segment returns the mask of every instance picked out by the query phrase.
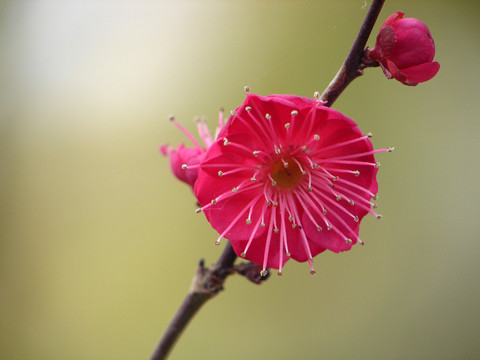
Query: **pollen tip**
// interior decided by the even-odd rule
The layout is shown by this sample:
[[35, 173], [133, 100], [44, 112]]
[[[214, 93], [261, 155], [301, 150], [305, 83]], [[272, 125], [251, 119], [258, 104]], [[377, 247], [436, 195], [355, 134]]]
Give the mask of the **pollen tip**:
[[169, 116], [169, 121], [174, 121], [175, 120], [175, 116], [176, 115], [172, 114], [170, 115]]
[[321, 137], [317, 134], [314, 135], [314, 140], [318, 141], [320, 138]]
[[225, 110], [223, 106], [222, 105], [219, 109], [219, 112], [223, 113]]
[[337, 195], [336, 198], [337, 201], [339, 201], [343, 198], [339, 195]]
[[251, 219], [246, 219], [246, 224], [249, 225], [253, 222], [252, 221]]
[[377, 168], [379, 168], [381, 165], [378, 161], [374, 166]]
[[354, 174], [357, 178], [360, 174], [360, 171], [356, 170], [355, 172], [354, 170]]
[[246, 253], [244, 252], [243, 252], [239, 255], [243, 258], [247, 257], [246, 256]]
[[220, 245], [220, 239], [219, 239], [215, 241], [214, 244], [216, 246]]
[[201, 208], [197, 208], [195, 211], [196, 214], [197, 212], [197, 214], [202, 212], [202, 209]]
[[288, 251], [286, 254], [287, 257], [291, 257], [291, 255]]
[[298, 111], [297, 110], [293, 110], [291, 113], [292, 116], [294, 116], [298, 115]]
[[380, 220], [381, 219], [383, 218], [383, 215], [379, 214], [378, 215], [377, 213], [376, 218]]
[[355, 204], [353, 200], [350, 200], [349, 203], [351, 206], [354, 206]]
[[389, 152], [393, 152], [395, 149], [395, 147], [389, 147], [387, 151]]
[[315, 91], [314, 94], [314, 98], [317, 100], [321, 99], [320, 98], [320, 93], [317, 91]]
[[212, 199], [211, 202], [212, 205], [214, 205], [218, 202], [217, 201], [216, 199]]
[[250, 106], [246, 106], [245, 109], [247, 112], [251, 111], [252, 108]]
[[359, 217], [358, 216], [354, 216], [353, 219], [356, 223], [357, 222], [359, 221]]
[[375, 209], [378, 208], [378, 204], [373, 204], [372, 207], [373, 208]]
[[313, 188], [311, 187], [307, 187], [307, 192], [312, 192], [313, 190]]
[[352, 242], [352, 240], [348, 238], [346, 238], [345, 241], [347, 244], [351, 244]]
[[365, 243], [360, 239], [358, 239], [358, 241], [360, 244], [361, 245], [365, 245]]
[[278, 276], [282, 276], [283, 274], [281, 270], [280, 269], [277, 273]]
[[373, 137], [373, 135], [371, 132], [367, 133], [366, 137], [367, 136], [369, 138]]
[[286, 129], [289, 129], [290, 127], [290, 123], [286, 123], [285, 126]]
[[317, 226], [317, 231], [319, 231], [319, 232], [323, 230], [321, 226]]
[[316, 273], [316, 271], [315, 270], [311, 270], [310, 273], [311, 275], [315, 275]]
[[260, 272], [261, 277], [265, 277], [267, 275], [268, 271], [264, 269], [261, 271]]
[[232, 116], [236, 116], [237, 114], [235, 110], [231, 110], [231, 114]]
[[223, 138], [223, 145], [226, 146], [230, 143], [229, 142], [227, 138], [225, 138], [227, 137]]
[[185, 170], [186, 169], [188, 168], [188, 165], [186, 164], [182, 164], [181, 168]]
[[271, 119], [271, 115], [267, 113], [265, 116], [269, 121]]
[[220, 170], [219, 172], [218, 170], [218, 176], [221, 177], [222, 177], [224, 173]]
[[250, 89], [249, 86], [245, 86], [244, 89], [244, 90], [248, 95], [250, 93]]
[[332, 228], [329, 224], [327, 227], [327, 230], [331, 230]]

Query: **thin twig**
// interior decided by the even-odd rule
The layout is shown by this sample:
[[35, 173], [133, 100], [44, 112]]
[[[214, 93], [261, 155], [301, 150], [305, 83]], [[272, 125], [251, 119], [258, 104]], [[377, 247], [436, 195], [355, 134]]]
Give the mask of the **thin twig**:
[[362, 60], [366, 44], [376, 21], [385, 1], [386, 0], [373, 0], [360, 29], [348, 54], [344, 62], [334, 78], [321, 96], [321, 100], [326, 101], [325, 105], [330, 107], [347, 86], [356, 78], [362, 75], [364, 66], [362, 64]]
[[223, 289], [223, 284], [227, 276], [233, 273], [233, 266], [237, 257], [230, 243], [228, 243], [216, 264], [211, 268], [205, 268], [203, 259], [200, 261], [189, 291], [156, 348], [150, 359], [151, 360], [159, 360], [166, 359], [170, 351], [181, 334], [190, 321], [202, 306], [205, 303]]
[[[234, 263], [237, 257], [230, 243], [228, 243], [216, 264], [210, 268], [205, 268], [203, 260], [199, 263], [196, 273], [189, 291], [154, 352], [149, 360], [162, 360], [166, 358], [181, 334], [190, 321], [203, 305], [222, 290], [225, 279], [230, 275], [235, 272], [245, 276], [254, 283], [259, 283], [265, 280], [268, 276], [260, 277], [251, 274], [258, 274], [258, 269], [254, 268], [256, 264], [239, 264], [238, 269], [234, 268]], [[345, 88], [357, 77], [363, 74], [362, 60], [365, 46], [385, 0], [373, 0], [359, 32], [348, 55], [339, 71], [320, 98], [326, 102], [326, 106], [331, 106]]]

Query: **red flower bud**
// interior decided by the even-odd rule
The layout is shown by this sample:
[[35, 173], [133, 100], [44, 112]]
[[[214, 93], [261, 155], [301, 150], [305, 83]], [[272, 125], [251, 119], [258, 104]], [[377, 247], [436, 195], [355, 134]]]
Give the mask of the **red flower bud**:
[[428, 28], [422, 21], [414, 18], [403, 18], [404, 12], [396, 12], [390, 16], [381, 27], [374, 48], [367, 51], [367, 56], [373, 61], [379, 63], [388, 79], [394, 78], [406, 85], [414, 86], [421, 82], [429, 80], [435, 76], [440, 67], [439, 62], [433, 62], [435, 51], [435, 46], [434, 41]]

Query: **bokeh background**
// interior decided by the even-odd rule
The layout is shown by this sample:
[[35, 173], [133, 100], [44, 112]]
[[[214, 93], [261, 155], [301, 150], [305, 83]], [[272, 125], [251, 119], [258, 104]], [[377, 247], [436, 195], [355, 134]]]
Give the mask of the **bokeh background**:
[[[287, 93], [308, 96], [326, 87], [343, 60], [370, 4], [362, 0], [328, 1], [4, 1], [0, 3], [0, 153], [1, 174], [0, 275], [0, 359], [147, 359], [188, 289], [198, 259], [213, 263], [223, 250], [212, 245], [217, 236], [202, 215], [195, 214], [195, 200], [189, 188], [172, 177], [168, 161], [158, 153], [158, 144], [189, 142], [167, 119], [171, 112], [189, 131], [195, 131], [193, 116], [207, 116], [213, 129], [220, 105], [232, 110], [243, 102], [245, 84], [258, 94]], [[365, 218], [360, 233], [366, 244], [343, 254], [323, 253], [315, 259], [317, 274], [311, 277], [307, 264], [288, 262], [281, 278], [274, 276], [259, 287], [240, 277], [229, 277], [224, 292], [204, 306], [175, 348], [170, 359], [480, 359], [480, 237], [479, 205], [480, 201], [480, 50], [479, 1], [386, 1], [376, 30], [388, 15], [399, 10], [428, 24], [436, 42], [440, 73], [431, 81], [412, 88], [385, 78], [379, 69], [369, 69], [347, 89], [334, 106], [357, 121], [364, 132], [372, 131], [375, 147], [396, 146], [396, 152], [377, 155], [382, 165], [379, 174], [379, 211], [385, 219]]]

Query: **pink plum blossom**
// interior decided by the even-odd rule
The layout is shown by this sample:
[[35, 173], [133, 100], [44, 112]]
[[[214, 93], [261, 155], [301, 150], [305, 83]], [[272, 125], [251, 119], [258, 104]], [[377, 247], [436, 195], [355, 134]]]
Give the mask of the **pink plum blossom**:
[[318, 99], [318, 94], [312, 99], [290, 95], [272, 95], [265, 97], [248, 93], [244, 103], [232, 113], [227, 123], [207, 151], [199, 165], [186, 163], [185, 169], [198, 170], [198, 178], [193, 189], [201, 207], [198, 212], [203, 211], [212, 226], [220, 235], [216, 243], [225, 238], [231, 242], [236, 254], [262, 266], [262, 275], [266, 274], [266, 267], [278, 269], [280, 274], [285, 263], [290, 257], [300, 262], [308, 261], [313, 274], [313, 257], [327, 249], [336, 253], [350, 250], [353, 244], [362, 242], [359, 237], [359, 223], [368, 212], [380, 218], [371, 208], [376, 206], [370, 200], [376, 197], [377, 187], [376, 175], [379, 166], [373, 154], [393, 149], [374, 150], [369, 138], [371, 134], [364, 135], [355, 122], [338, 111], [325, 106]]
[[[214, 138], [207, 127], [205, 119], [196, 119], [198, 132], [205, 146], [200, 145], [194, 137], [183, 127], [176, 121], [173, 115], [169, 118], [191, 141], [195, 147], [185, 147], [182, 142], [176, 149], [169, 145], [161, 145], [159, 149], [162, 154], [170, 157], [170, 164], [172, 172], [178, 179], [188, 184], [193, 188], [198, 176], [198, 169], [194, 167], [192, 168], [186, 169], [184, 164], [198, 165], [205, 156], [207, 148], [212, 145]], [[220, 109], [219, 121], [216, 131], [217, 135], [223, 126], [223, 109]]]
[[433, 62], [435, 51], [435, 45], [431, 34], [427, 26], [420, 20], [413, 18], [403, 18], [404, 12], [396, 12], [390, 16], [381, 27], [374, 48], [367, 51], [367, 56], [371, 61], [378, 62], [389, 79], [394, 78], [406, 85], [414, 86], [421, 82], [427, 81], [434, 77], [439, 70], [440, 66], [438, 62]]

